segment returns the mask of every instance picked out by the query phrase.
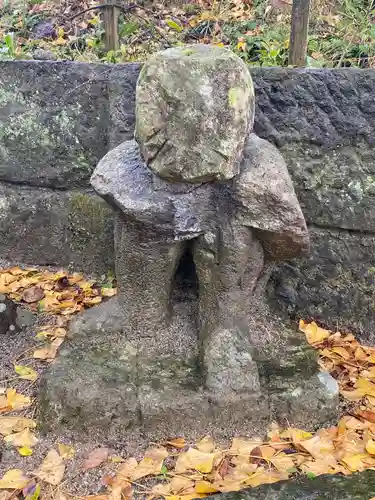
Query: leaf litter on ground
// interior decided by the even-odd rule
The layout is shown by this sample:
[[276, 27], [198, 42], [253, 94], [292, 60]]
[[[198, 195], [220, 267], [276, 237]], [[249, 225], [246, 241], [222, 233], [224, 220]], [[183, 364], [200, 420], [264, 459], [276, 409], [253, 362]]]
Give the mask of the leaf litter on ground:
[[[265, 440], [259, 438], [249, 439], [234, 437], [228, 450], [218, 447], [211, 436], [205, 436], [194, 445], [189, 445], [182, 436], [173, 437], [148, 449], [141, 460], [134, 458], [111, 457], [109, 449], [103, 446], [92, 450], [84, 460], [81, 473], [112, 463], [118, 470], [114, 476], [103, 476], [103, 482], [108, 488], [107, 493], [97, 496], [102, 500], [114, 500], [129, 499], [140, 488], [150, 499], [162, 496], [168, 500], [185, 500], [208, 496], [216, 492], [234, 491], [287, 479], [297, 474], [304, 474], [313, 477], [323, 474], [347, 474], [375, 467], [375, 348], [361, 345], [352, 334], [334, 333], [318, 326], [315, 322], [307, 323], [300, 321], [300, 331], [305, 334], [307, 342], [318, 350], [320, 368], [331, 373], [339, 383], [341, 396], [354, 404], [354, 410], [340, 419], [337, 425], [312, 433], [296, 428], [281, 429], [277, 424], [272, 424]], [[117, 289], [101, 289], [78, 273], [39, 271], [33, 268], [23, 269], [16, 267], [0, 272], [0, 292], [36, 311], [44, 311], [53, 315], [54, 321], [40, 328], [36, 337], [46, 341], [46, 345], [34, 351], [33, 358], [42, 361], [52, 361], [65, 337], [69, 318], [86, 307], [90, 307], [115, 294]], [[42, 495], [46, 485], [57, 487], [63, 481], [66, 461], [74, 458], [75, 450], [70, 444], [58, 444], [58, 451], [52, 448], [30, 478], [21, 469], [10, 469], [0, 480], [0, 490], [25, 490], [24, 498], [31, 499], [30, 491], [37, 492], [35, 500]], [[9, 387], [0, 388], [0, 432], [6, 445], [15, 446], [22, 457], [30, 456], [39, 439], [32, 433], [37, 423], [32, 419], [12, 414], [31, 408], [32, 399]], [[34, 383], [38, 375], [32, 367], [14, 363], [14, 370], [20, 379]], [[149, 478], [154, 478], [154, 486], [142, 485]]]

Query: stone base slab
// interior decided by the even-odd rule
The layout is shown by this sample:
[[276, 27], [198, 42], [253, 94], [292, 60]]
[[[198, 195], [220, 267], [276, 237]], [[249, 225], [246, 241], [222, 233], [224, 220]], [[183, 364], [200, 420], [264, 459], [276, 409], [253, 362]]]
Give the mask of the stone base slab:
[[203, 388], [203, 377], [199, 369], [199, 358], [195, 357], [181, 359], [181, 353], [171, 356], [162, 356], [150, 342], [147, 350], [147, 340], [140, 344], [124, 334], [124, 319], [116, 297], [84, 313], [72, 323], [69, 333], [69, 339], [64, 345], [55, 361], [43, 376], [41, 387], [40, 422], [44, 430], [58, 432], [68, 430], [80, 434], [94, 431], [106, 439], [115, 440], [121, 437], [139, 435], [148, 440], [161, 440], [182, 435], [190, 439], [196, 439], [209, 432], [217, 441], [237, 435], [249, 436], [263, 435], [271, 422], [277, 420], [309, 429], [335, 420], [337, 416], [338, 390], [335, 380], [329, 374], [313, 373], [305, 376], [298, 371], [273, 374], [268, 367], [267, 377], [261, 375], [261, 388], [260, 392], [237, 393], [233, 392], [211, 393]]

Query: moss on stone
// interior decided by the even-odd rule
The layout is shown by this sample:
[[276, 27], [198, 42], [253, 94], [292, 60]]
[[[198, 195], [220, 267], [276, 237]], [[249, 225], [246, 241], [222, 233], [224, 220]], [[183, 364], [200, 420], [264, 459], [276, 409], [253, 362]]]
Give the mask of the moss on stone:
[[238, 99], [239, 97], [239, 89], [237, 88], [230, 88], [228, 94], [228, 100], [230, 107], [235, 108], [236, 108]]
[[74, 221], [75, 229], [82, 234], [88, 235], [93, 232], [98, 233], [104, 232], [108, 226], [108, 221], [112, 216], [112, 210], [99, 197], [81, 192], [72, 194], [70, 199], [69, 210], [69, 216], [72, 221]]
[[281, 336], [280, 342], [276, 341], [268, 346], [263, 351], [257, 360], [261, 376], [266, 378], [282, 376], [287, 378], [297, 376], [298, 378], [302, 377], [309, 377], [318, 371], [317, 356], [316, 351], [309, 346], [305, 341], [303, 337], [290, 330], [287, 333], [286, 339]]
[[[113, 252], [110, 247], [113, 243], [113, 213], [111, 208], [102, 200], [98, 196], [88, 193], [80, 192], [76, 192], [70, 195], [68, 210], [68, 221], [70, 234], [69, 239], [72, 250], [82, 256], [83, 261], [90, 261], [96, 258], [95, 253], [102, 247], [108, 248], [108, 253], [101, 253], [99, 257], [104, 258], [103, 266], [99, 272], [107, 274], [113, 267]], [[99, 238], [101, 245], [97, 241]]]

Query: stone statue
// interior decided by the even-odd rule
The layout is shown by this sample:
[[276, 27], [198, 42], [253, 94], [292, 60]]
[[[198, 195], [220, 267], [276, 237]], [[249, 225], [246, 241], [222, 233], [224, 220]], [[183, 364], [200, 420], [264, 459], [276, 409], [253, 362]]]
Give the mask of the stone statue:
[[[136, 90], [136, 122], [135, 139], [121, 144], [102, 159], [91, 178], [92, 187], [114, 208], [115, 227], [116, 276], [119, 296], [82, 315], [71, 327], [72, 344], [63, 350], [53, 369], [61, 388], [48, 376], [45, 382], [45, 398], [59, 420], [62, 414], [75, 411], [85, 425], [89, 422], [120, 429], [139, 429], [154, 438], [176, 434], [185, 429], [190, 436], [210, 426], [218, 434], [245, 432], [264, 427], [274, 415], [297, 420], [309, 420], [305, 424], [330, 420], [335, 413], [338, 393], [334, 380], [327, 374], [319, 375], [313, 352], [290, 332], [272, 323], [262, 307], [268, 264], [308, 253], [309, 239], [306, 224], [284, 161], [276, 148], [252, 133], [255, 107], [252, 79], [246, 65], [228, 49], [205, 45], [193, 45], [169, 49], [156, 54], [142, 67]], [[302, 406], [293, 407], [293, 398], [306, 401]], [[319, 402], [315, 412], [310, 401], [314, 396]], [[304, 376], [309, 388], [302, 388]]]

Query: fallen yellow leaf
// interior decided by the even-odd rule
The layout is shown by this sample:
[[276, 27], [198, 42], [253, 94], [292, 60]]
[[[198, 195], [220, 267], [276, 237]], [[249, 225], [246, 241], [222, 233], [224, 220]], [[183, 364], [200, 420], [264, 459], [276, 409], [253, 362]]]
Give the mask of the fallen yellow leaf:
[[275, 448], [271, 447], [273, 446], [265, 445], [263, 445], [259, 447], [261, 456], [267, 460], [274, 456], [276, 452]]
[[343, 347], [333, 347], [332, 350], [335, 353], [339, 355], [346, 360], [348, 360], [351, 358], [351, 354]]
[[246, 454], [250, 454], [253, 449], [263, 444], [264, 443], [260, 440], [253, 440], [234, 437], [232, 443], [230, 450], [229, 449], [230, 454], [237, 454], [241, 455]]
[[137, 461], [134, 457], [130, 457], [122, 464], [118, 472], [118, 476], [121, 476], [126, 479], [131, 480], [138, 465]]
[[[280, 434], [280, 437], [292, 440], [293, 443], [296, 444], [302, 441], [310, 439], [313, 435], [309, 432], [296, 428], [290, 427], [292, 428], [288, 428]], [[273, 442], [269, 443], [273, 446]]]
[[176, 463], [175, 470], [176, 473], [180, 473], [184, 472], [188, 470], [197, 470], [203, 473], [210, 473], [212, 470], [215, 457], [215, 454], [202, 452], [193, 448], [189, 448], [187, 452], [181, 453], [178, 458]]
[[284, 453], [279, 453], [278, 455], [270, 459], [270, 461], [275, 468], [280, 472], [286, 472], [289, 470], [294, 468], [295, 466], [294, 462], [291, 456]]
[[28, 380], [33, 382], [37, 380], [38, 376], [37, 372], [32, 368], [27, 366], [17, 365], [14, 366], [15, 371], [19, 376], [20, 379]]
[[189, 489], [193, 489], [194, 485], [194, 481], [188, 478], [186, 478], [182, 476], [176, 476], [178, 477], [173, 477], [171, 481], [168, 485], [168, 491], [166, 491], [166, 493], [181, 494], [186, 493]]
[[0, 482], [0, 489], [12, 489], [10, 490], [22, 489], [28, 484], [29, 480], [24, 474], [22, 470], [16, 469], [12, 469], [5, 473]]
[[63, 477], [65, 470], [65, 465], [63, 462], [63, 460], [57, 452], [57, 451], [52, 449], [48, 453], [39, 468], [35, 473], [36, 476], [43, 481], [56, 486], [60, 483]]
[[35, 359], [39, 359], [44, 360], [48, 362], [51, 362], [55, 357], [57, 353], [58, 347], [63, 343], [64, 339], [62, 338], [55, 338], [52, 342], [51, 344], [47, 344], [44, 348], [37, 349], [34, 351], [33, 356]]
[[214, 485], [207, 481], [202, 480], [195, 483], [195, 491], [200, 494], [208, 494], [215, 493], [219, 491]]
[[30, 447], [24, 446], [17, 449], [17, 450], [21, 456], [31, 456], [33, 453], [32, 449]]
[[167, 500], [193, 500], [196, 498], [201, 498], [206, 497], [206, 494], [192, 493], [191, 494], [181, 495], [166, 495], [165, 498]]
[[0, 394], [0, 413], [10, 411], [12, 407], [8, 406], [8, 400], [6, 395], [4, 394]]
[[299, 326], [300, 330], [305, 333], [307, 342], [312, 345], [320, 343], [329, 337], [330, 333], [329, 331], [319, 327], [315, 322], [309, 323], [311, 324], [307, 324], [301, 319]]
[[367, 379], [363, 377], [359, 377], [355, 383], [355, 387], [363, 393], [363, 397], [365, 395], [374, 396], [375, 398], [375, 384], [371, 382]]
[[352, 416], [347, 415], [343, 417], [342, 417], [339, 422], [339, 426], [342, 425], [346, 428], [352, 430], [362, 430], [368, 427], [369, 424], [367, 422], [363, 422], [356, 418]]
[[32, 419], [21, 417], [14, 416], [10, 417], [0, 417], [0, 434], [6, 436], [14, 432], [20, 432], [27, 428], [31, 429], [36, 427], [36, 423]]
[[340, 394], [346, 399], [350, 400], [351, 401], [360, 401], [365, 395], [366, 394], [362, 391], [364, 390], [356, 389], [352, 391], [350, 391], [340, 390]]
[[261, 466], [254, 474], [244, 481], [243, 485], [255, 487], [264, 484], [271, 484], [280, 481], [288, 479], [289, 475], [285, 473], [273, 470], [266, 470]]
[[23, 409], [29, 407], [31, 404], [31, 400], [30, 398], [19, 393], [17, 393], [15, 389], [9, 389], [6, 391], [7, 397], [7, 404], [11, 409], [16, 410]]
[[325, 436], [322, 437], [316, 434], [314, 437], [308, 440], [300, 441], [299, 446], [308, 452], [313, 458], [317, 459], [324, 460], [328, 463], [336, 464], [336, 460], [334, 456], [335, 447], [331, 439]]
[[117, 288], [102, 288], [101, 291], [101, 295], [104, 297], [111, 297], [117, 294]]
[[371, 455], [375, 455], [375, 441], [371, 439], [369, 439], [366, 443], [366, 451]]
[[132, 480], [136, 480], [149, 475], [156, 475], [160, 474], [163, 466], [164, 460], [168, 455], [167, 450], [163, 447], [155, 447], [157, 448], [152, 448], [146, 451], [145, 456], [138, 464], [132, 475]]
[[196, 445], [197, 449], [202, 452], [209, 453], [213, 452], [215, 448], [215, 444], [211, 436], [206, 436], [200, 440]]
[[356, 472], [356, 471], [360, 472], [366, 469], [366, 467], [362, 460], [367, 457], [367, 455], [362, 453], [359, 453], [354, 455], [348, 454], [346, 454], [341, 460], [345, 465], [351, 472]]
[[72, 446], [61, 443], [62, 444], [58, 444], [58, 448], [61, 458], [65, 459], [65, 460], [73, 458], [75, 454], [75, 450]]
[[35, 445], [38, 441], [38, 440], [32, 433], [29, 428], [26, 428], [22, 431], [14, 434], [10, 434], [4, 437], [4, 441], [7, 443], [17, 447], [31, 447]]
[[164, 443], [167, 445], [169, 445], [179, 449], [184, 447], [185, 445], [185, 439], [180, 437], [176, 438], [174, 438], [169, 440]]

